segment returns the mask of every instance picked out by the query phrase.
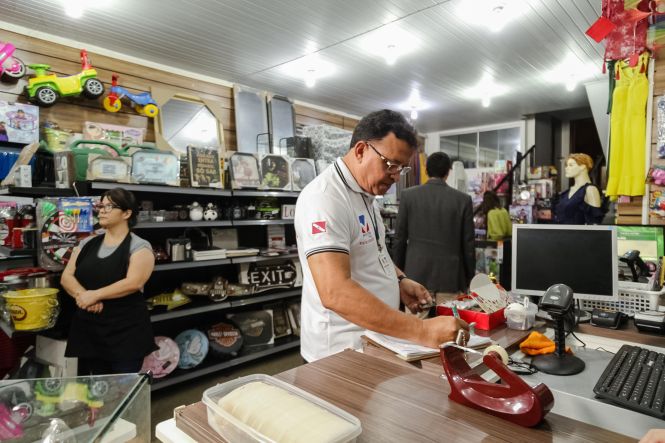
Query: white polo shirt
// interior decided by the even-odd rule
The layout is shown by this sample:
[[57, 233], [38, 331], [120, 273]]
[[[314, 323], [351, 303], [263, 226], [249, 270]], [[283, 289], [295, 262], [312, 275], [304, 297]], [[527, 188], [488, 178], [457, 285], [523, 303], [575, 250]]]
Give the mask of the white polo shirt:
[[385, 246], [385, 229], [374, 196], [362, 190], [341, 158], [334, 163], [304, 188], [297, 201], [295, 213], [295, 227], [300, 261], [303, 272], [303, 282], [301, 316], [301, 354], [308, 361], [313, 361], [341, 351], [347, 348], [359, 348], [364, 329], [344, 319], [334, 312], [323, 307], [306, 258], [320, 252], [340, 252], [349, 254], [350, 260], [351, 278], [389, 306], [395, 309], [399, 308], [399, 286], [395, 269]]

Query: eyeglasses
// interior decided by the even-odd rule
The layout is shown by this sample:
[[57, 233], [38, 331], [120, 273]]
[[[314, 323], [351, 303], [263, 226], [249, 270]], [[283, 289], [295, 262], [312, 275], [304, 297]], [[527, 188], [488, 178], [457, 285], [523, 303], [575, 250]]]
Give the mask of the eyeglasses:
[[101, 212], [102, 210], [105, 212], [110, 212], [114, 209], [121, 209], [121, 207], [110, 203], [106, 204], [97, 204], [96, 206], [97, 210]]
[[387, 168], [386, 167], [387, 171], [390, 175], [399, 173], [401, 175], [405, 175], [411, 170], [411, 166], [404, 166], [399, 163], [393, 161], [388, 159], [384, 156], [373, 146], [368, 141], [364, 141], [379, 157], [385, 164]]

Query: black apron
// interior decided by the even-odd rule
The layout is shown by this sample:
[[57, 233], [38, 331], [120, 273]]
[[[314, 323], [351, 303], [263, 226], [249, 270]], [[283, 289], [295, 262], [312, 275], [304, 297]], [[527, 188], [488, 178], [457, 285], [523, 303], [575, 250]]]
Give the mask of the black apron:
[[[96, 359], [114, 362], [142, 358], [158, 348], [155, 344], [149, 315], [143, 296], [140, 291], [120, 298], [103, 300], [103, 310], [100, 314], [90, 313], [77, 307], [72, 320], [65, 356]], [[77, 258], [74, 276], [86, 290], [94, 290], [108, 286], [126, 277], [129, 265], [131, 234], [129, 234], [111, 255], [105, 258], [99, 258], [98, 253], [105, 235], [97, 236], [84, 245]]]

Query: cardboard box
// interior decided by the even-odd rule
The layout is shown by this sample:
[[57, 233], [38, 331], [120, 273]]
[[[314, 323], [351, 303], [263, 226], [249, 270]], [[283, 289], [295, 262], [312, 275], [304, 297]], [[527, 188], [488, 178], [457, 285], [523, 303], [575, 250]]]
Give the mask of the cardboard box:
[[[491, 314], [479, 311], [464, 310], [462, 309], [458, 310], [461, 319], [468, 323], [475, 322], [476, 324], [475, 328], [481, 330], [491, 330], [505, 323], [504, 308]], [[452, 316], [453, 314], [451, 308], [444, 306], [437, 306], [437, 315], [445, 315]]]

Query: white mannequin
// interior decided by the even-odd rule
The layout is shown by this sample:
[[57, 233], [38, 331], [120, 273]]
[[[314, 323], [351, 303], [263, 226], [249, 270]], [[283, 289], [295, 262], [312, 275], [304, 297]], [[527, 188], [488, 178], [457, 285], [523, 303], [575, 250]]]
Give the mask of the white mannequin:
[[[565, 169], [565, 177], [574, 179], [574, 184], [570, 187], [568, 195], [570, 199], [581, 187], [591, 182], [589, 175], [589, 169], [588, 165], [593, 165], [591, 158], [585, 154], [573, 154], [567, 158]], [[594, 186], [590, 186], [586, 188], [586, 192], [584, 200], [588, 205], [598, 208], [601, 206], [601, 198], [598, 188]]]

